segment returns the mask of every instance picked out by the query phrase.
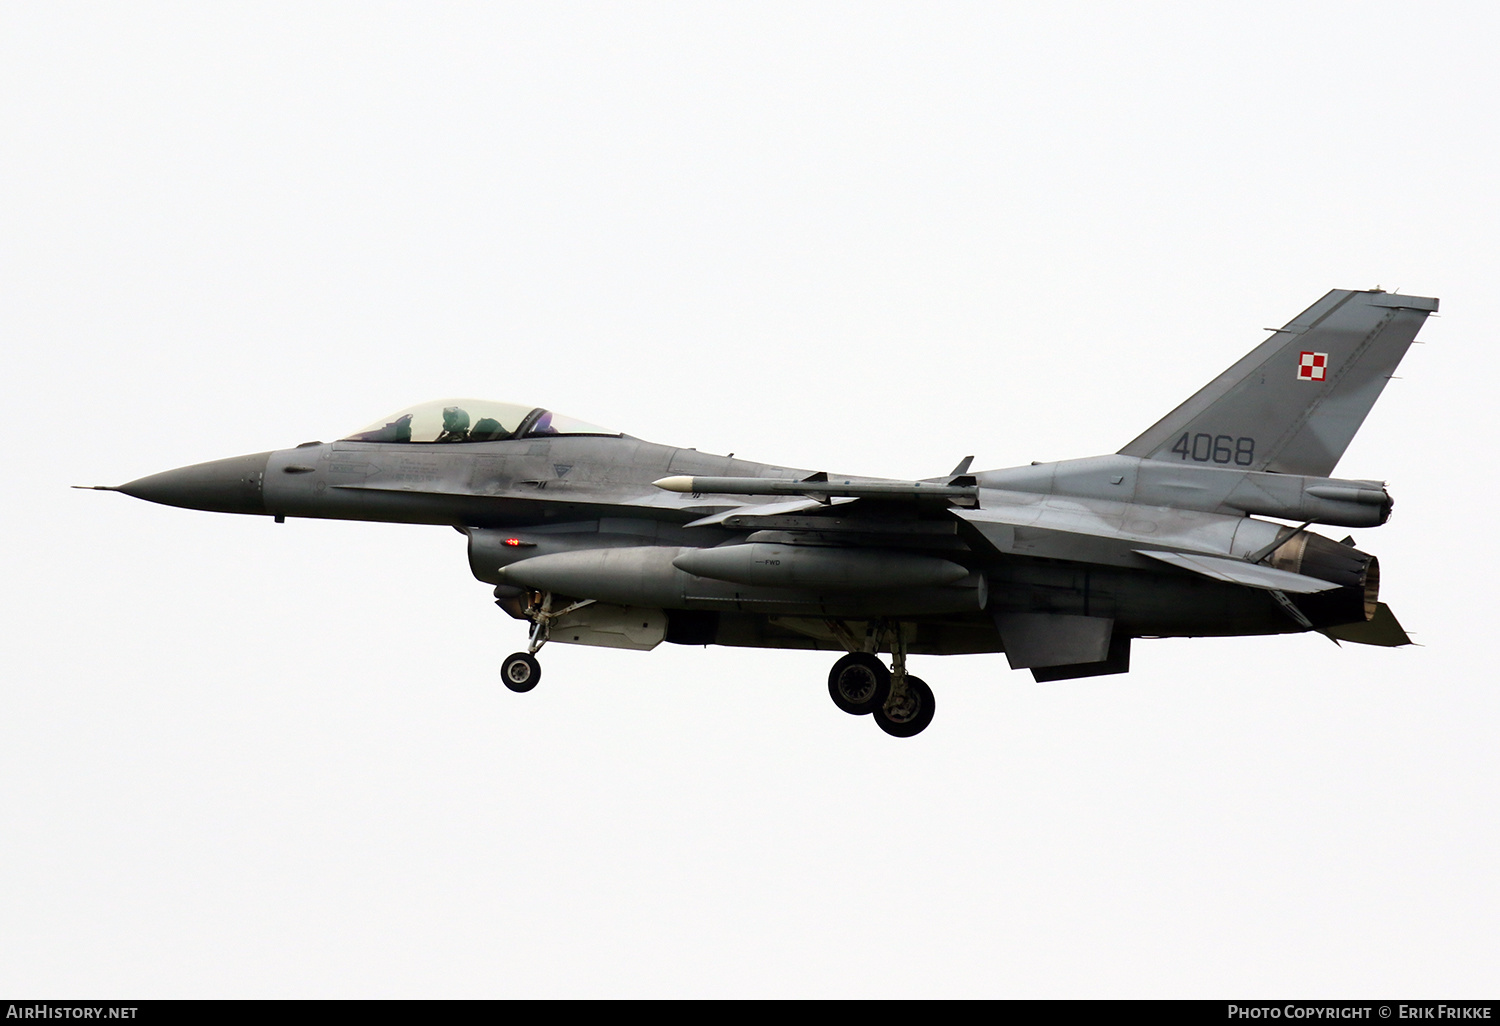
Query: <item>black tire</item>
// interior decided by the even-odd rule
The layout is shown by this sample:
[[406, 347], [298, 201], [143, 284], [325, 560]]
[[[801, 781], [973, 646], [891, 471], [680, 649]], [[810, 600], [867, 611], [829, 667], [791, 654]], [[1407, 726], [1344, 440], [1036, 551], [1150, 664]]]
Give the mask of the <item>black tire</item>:
[[865, 653], [852, 653], [838, 660], [830, 671], [828, 681], [830, 697], [839, 709], [853, 715], [867, 715], [885, 704], [890, 691], [890, 671], [873, 655]]
[[906, 695], [904, 700], [890, 699], [875, 711], [874, 719], [883, 731], [895, 737], [911, 737], [925, 729], [931, 723], [935, 710], [935, 698], [929, 686], [919, 678], [908, 675], [906, 679]]
[[532, 690], [540, 680], [541, 672], [540, 664], [532, 655], [525, 653], [516, 653], [507, 657], [502, 664], [501, 672], [502, 682], [513, 692], [523, 693]]

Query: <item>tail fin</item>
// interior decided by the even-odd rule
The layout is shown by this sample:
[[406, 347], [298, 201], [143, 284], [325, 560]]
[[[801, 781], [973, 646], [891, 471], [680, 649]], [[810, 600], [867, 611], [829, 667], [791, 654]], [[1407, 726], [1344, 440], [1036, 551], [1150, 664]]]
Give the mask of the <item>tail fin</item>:
[[1125, 447], [1119, 454], [1151, 459], [1216, 464], [1243, 469], [1329, 477], [1424, 322], [1438, 308], [1438, 299], [1365, 291], [1333, 290]]

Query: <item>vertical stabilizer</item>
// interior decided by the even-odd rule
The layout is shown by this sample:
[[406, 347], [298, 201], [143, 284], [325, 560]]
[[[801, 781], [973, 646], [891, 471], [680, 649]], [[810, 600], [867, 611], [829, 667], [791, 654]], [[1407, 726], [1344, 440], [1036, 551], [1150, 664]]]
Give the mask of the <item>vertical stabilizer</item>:
[[1438, 299], [1368, 291], [1333, 290], [1120, 451], [1125, 456], [1316, 476], [1330, 475], [1429, 314], [1438, 308]]

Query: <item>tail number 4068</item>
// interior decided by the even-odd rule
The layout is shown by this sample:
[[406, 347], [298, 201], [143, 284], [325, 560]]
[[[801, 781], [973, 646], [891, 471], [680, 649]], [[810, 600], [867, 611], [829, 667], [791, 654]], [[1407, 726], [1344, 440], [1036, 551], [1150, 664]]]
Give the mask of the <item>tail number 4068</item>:
[[1195, 434], [1183, 433], [1170, 450], [1185, 460], [1249, 466], [1254, 463], [1255, 439], [1251, 437], [1233, 437], [1226, 435]]

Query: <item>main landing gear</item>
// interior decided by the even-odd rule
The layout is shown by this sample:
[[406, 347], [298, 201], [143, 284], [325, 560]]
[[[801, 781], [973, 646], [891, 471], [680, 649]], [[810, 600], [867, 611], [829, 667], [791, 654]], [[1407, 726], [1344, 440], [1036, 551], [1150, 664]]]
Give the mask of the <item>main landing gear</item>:
[[556, 610], [552, 609], [553, 597], [551, 593], [533, 592], [529, 594], [524, 615], [531, 623], [527, 652], [513, 653], [502, 662], [501, 678], [506, 687], [515, 692], [522, 693], [532, 690], [540, 682], [541, 666], [535, 655], [549, 638], [551, 625], [558, 618], [594, 603], [593, 599], [574, 602]]
[[905, 667], [905, 645], [899, 623], [894, 630], [871, 631], [866, 640], [867, 648], [878, 647], [881, 632], [889, 635], [893, 666], [889, 671], [871, 651], [855, 650], [857, 644], [853, 636], [840, 622], [835, 632], [852, 651], [835, 663], [829, 674], [828, 683], [830, 696], [837, 707], [852, 715], [872, 715], [879, 728], [892, 736], [909, 737], [921, 732], [932, 720], [935, 710], [935, 698], [931, 689], [924, 681], [907, 673]]

